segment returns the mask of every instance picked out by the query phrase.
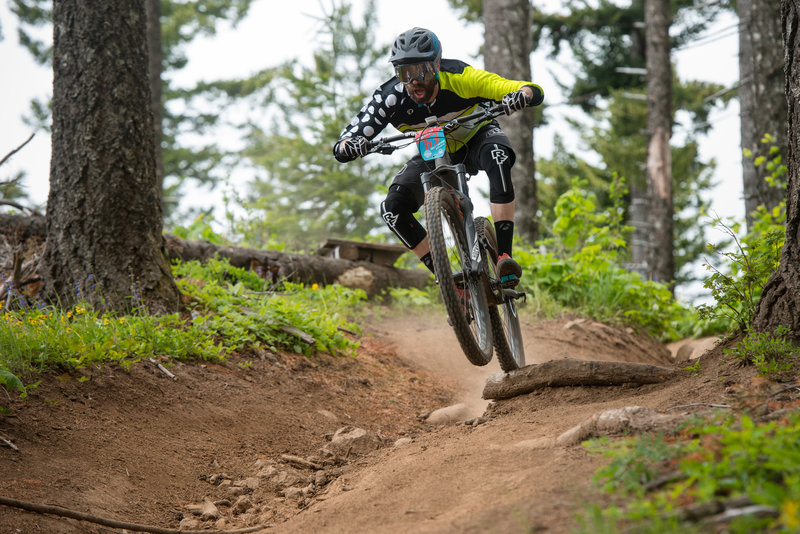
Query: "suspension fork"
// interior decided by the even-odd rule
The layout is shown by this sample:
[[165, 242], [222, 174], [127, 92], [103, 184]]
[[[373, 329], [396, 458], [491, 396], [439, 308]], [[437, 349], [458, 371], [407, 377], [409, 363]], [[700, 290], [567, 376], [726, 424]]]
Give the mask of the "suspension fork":
[[459, 163], [454, 165], [450, 164], [446, 158], [437, 158], [434, 170], [423, 172], [421, 178], [423, 189], [426, 194], [430, 189], [436, 185], [435, 181], [447, 182], [437, 175], [442, 172], [453, 171], [456, 177], [456, 184], [450, 184], [450, 191], [456, 200], [462, 214], [470, 261], [469, 276], [476, 277], [483, 273], [483, 266], [473, 218], [473, 204], [469, 196], [469, 192], [466, 169], [463, 163]]

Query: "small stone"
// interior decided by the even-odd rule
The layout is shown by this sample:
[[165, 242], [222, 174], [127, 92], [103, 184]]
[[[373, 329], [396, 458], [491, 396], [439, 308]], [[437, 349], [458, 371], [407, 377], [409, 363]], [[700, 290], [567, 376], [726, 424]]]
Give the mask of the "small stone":
[[315, 495], [316, 491], [314, 484], [312, 483], [301, 489], [302, 495], [307, 498], [312, 496]]
[[555, 445], [555, 438], [549, 437], [542, 437], [533, 439], [521, 441], [514, 444], [514, 447], [518, 448], [535, 450], [536, 449], [542, 449], [553, 448]]
[[327, 447], [319, 452], [323, 455], [327, 455], [329, 450], [332, 456], [337, 455], [342, 457], [346, 457], [363, 454], [373, 451], [381, 447], [382, 443], [380, 439], [374, 434], [370, 433], [363, 429], [348, 425], [337, 430]]
[[430, 424], [448, 424], [466, 420], [470, 413], [469, 407], [465, 403], [461, 403], [433, 411], [426, 419], [426, 422]]
[[483, 417], [476, 417], [471, 423], [472, 426], [475, 427], [485, 423], [489, 420]]
[[249, 488], [242, 486], [232, 486], [227, 489], [227, 493], [230, 495], [235, 497], [249, 493], [253, 491]]
[[253, 508], [253, 504], [249, 497], [245, 496], [240, 496], [234, 504], [232, 508], [232, 513], [235, 515], [239, 515], [245, 513]]
[[323, 471], [318, 471], [314, 476], [314, 484], [317, 486], [321, 487], [325, 485], [328, 481], [328, 477], [326, 473]]
[[191, 518], [185, 518], [180, 521], [179, 526], [179, 530], [196, 530], [201, 527], [202, 523], [199, 519]]
[[288, 500], [293, 500], [301, 498], [303, 495], [303, 491], [301, 488], [293, 487], [289, 487], [284, 489], [283, 493], [284, 497]]
[[318, 410], [317, 413], [330, 420], [334, 421], [338, 421], [340, 419], [337, 415], [330, 411], [326, 410], [322, 409], [324, 410]]
[[212, 501], [206, 498], [203, 503], [201, 515], [201, 519], [205, 521], [212, 519], [217, 519], [220, 515], [219, 511]]
[[403, 437], [395, 441], [393, 446], [396, 448], [412, 443], [412, 439], [407, 437]]
[[262, 469], [257, 473], [257, 477], [269, 479], [276, 475], [278, 472], [277, 468], [271, 465]]
[[586, 319], [582, 318], [580, 318], [569, 322], [564, 325], [562, 328], [566, 330], [574, 328], [586, 322]]

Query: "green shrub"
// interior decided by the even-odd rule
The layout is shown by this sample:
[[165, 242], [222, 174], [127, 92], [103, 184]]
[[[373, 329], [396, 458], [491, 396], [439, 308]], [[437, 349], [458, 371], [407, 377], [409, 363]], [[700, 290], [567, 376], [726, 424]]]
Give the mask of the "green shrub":
[[715, 221], [715, 225], [723, 230], [733, 241], [736, 247], [732, 250], [718, 250], [710, 244], [708, 249], [724, 259], [726, 273], [707, 262], [705, 267], [712, 273], [704, 280], [704, 287], [709, 289], [714, 300], [713, 304], [698, 306], [698, 312], [701, 317], [712, 320], [717, 319], [725, 321], [728, 331], [736, 330], [747, 331], [752, 320], [764, 286], [769, 278], [780, 265], [780, 253], [785, 239], [785, 201], [770, 211], [761, 206], [756, 212], [752, 228], [741, 241], [737, 237], [738, 224], [727, 226], [718, 217]]
[[[725, 321], [728, 332], [737, 329], [746, 332], [755, 314], [755, 310], [766, 282], [779, 266], [781, 250], [784, 244], [786, 227], [786, 204], [783, 200], [779, 205], [769, 210], [761, 205], [752, 215], [753, 222], [747, 233], [740, 241], [737, 237], [740, 227], [738, 223], [725, 224], [719, 217], [714, 220], [714, 224], [730, 237], [734, 244], [733, 250], [726, 250], [722, 247], [708, 246], [709, 251], [723, 257], [723, 271], [706, 261], [706, 268], [712, 273], [704, 282], [705, 287], [710, 290], [715, 302], [711, 305], [703, 305], [698, 308], [700, 316], [707, 319]], [[765, 180], [772, 186], [785, 189], [786, 185], [782, 178], [786, 172], [777, 147], [773, 146], [769, 150], [773, 158], [758, 157], [754, 162], [756, 166], [766, 165], [771, 174]], [[761, 143], [773, 143], [774, 139], [766, 134]], [[753, 154], [745, 149], [745, 155], [749, 157]]]
[[784, 327], [777, 327], [774, 332], [750, 332], [735, 347], [723, 350], [725, 354], [733, 356], [742, 361], [754, 364], [758, 370], [760, 375], [773, 379], [782, 379], [787, 372], [793, 369], [795, 364], [800, 358], [800, 348], [791, 340], [786, 337], [790, 330]]
[[172, 234], [182, 239], [198, 241], [206, 241], [215, 244], [222, 244], [225, 242], [224, 238], [215, 232], [211, 223], [214, 221], [213, 216], [209, 216], [205, 214], [201, 214], [193, 220], [191, 224], [187, 227], [181, 226], [177, 226], [172, 229]]
[[[358, 327], [347, 322], [347, 314], [355, 311], [366, 297], [365, 292], [334, 285], [319, 287], [316, 283], [309, 287], [285, 282], [276, 290], [274, 286], [252, 271], [231, 266], [226, 260], [212, 259], [203, 264], [195, 261], [175, 265], [176, 282], [181, 292], [190, 297], [192, 302], [187, 306], [195, 313], [192, 324], [223, 340], [227, 350], [239, 350], [250, 345], [262, 344], [273, 350], [287, 349], [308, 355], [313, 349], [338, 354], [353, 354], [357, 344], [345, 335], [340, 327], [355, 331]], [[316, 339], [314, 346], [303, 342], [294, 328]]]
[[[52, 369], [79, 369], [98, 363], [114, 363], [126, 367], [142, 359], [165, 356], [175, 359], [225, 360], [233, 351], [260, 344], [275, 350], [290, 350], [307, 354], [317, 349], [335, 354], [353, 354], [358, 343], [346, 336], [343, 330], [358, 331], [358, 327], [348, 322], [346, 314], [358, 309], [365, 296], [363, 292], [338, 286], [319, 287], [285, 283], [278, 286], [266, 281], [256, 273], [233, 267], [226, 260], [212, 259], [206, 263], [190, 262], [174, 265], [173, 270], [177, 285], [191, 300], [192, 319], [185, 319], [176, 314], [152, 316], [142, 310], [130, 315], [101, 314], [83, 302], [67, 310], [51, 307], [5, 310], [0, 316], [0, 383], [6, 390], [25, 390], [21, 377]], [[313, 345], [301, 340], [302, 333], [314, 337]]]
[[[603, 489], [626, 502], [601, 510], [588, 510], [584, 522], [589, 526], [586, 532], [595, 531], [656, 533], [669, 532], [707, 532], [707, 525], [692, 522], [681, 512], [689, 507], [746, 496], [755, 504], [774, 511], [774, 515], [744, 514], [732, 520], [725, 528], [724, 532], [797, 532], [800, 527], [800, 444], [797, 438], [800, 427], [800, 413], [792, 412], [779, 421], [757, 423], [744, 414], [739, 419], [729, 416], [692, 423], [676, 438], [666, 439], [645, 435], [616, 442], [597, 439], [586, 444], [592, 452], [606, 454], [612, 461], [596, 473], [595, 481], [603, 484]], [[656, 480], [661, 482], [653, 486], [649, 485]]]
[[409, 311], [423, 309], [433, 309], [441, 300], [439, 294], [439, 287], [432, 283], [422, 289], [414, 288], [389, 288], [388, 293], [388, 298], [393, 309], [403, 311]]
[[79, 304], [67, 311], [54, 308], [31, 309], [5, 312], [0, 318], [0, 365], [10, 373], [22, 374], [60, 368], [73, 369], [100, 362], [113, 362], [126, 366], [141, 359], [165, 354], [176, 359], [198, 358], [203, 359], [222, 359], [222, 350], [206, 332], [182, 322], [177, 314], [154, 317], [143, 315], [123, 316], [101, 315], [85, 304]]
[[613, 207], [599, 211], [595, 195], [582, 190], [584, 183], [578, 180], [557, 200], [552, 236], [539, 242], [541, 253], [535, 253], [518, 248], [514, 255], [526, 273], [522, 279], [523, 287], [529, 290], [534, 287], [546, 293], [560, 305], [577, 313], [603, 321], [625, 324], [643, 329], [662, 340], [676, 340], [691, 322], [692, 314], [678, 303], [667, 286], [644, 279], [639, 273], [625, 269], [622, 265], [631, 228], [623, 224], [622, 198], [626, 192], [623, 179], [615, 177], [609, 192]]

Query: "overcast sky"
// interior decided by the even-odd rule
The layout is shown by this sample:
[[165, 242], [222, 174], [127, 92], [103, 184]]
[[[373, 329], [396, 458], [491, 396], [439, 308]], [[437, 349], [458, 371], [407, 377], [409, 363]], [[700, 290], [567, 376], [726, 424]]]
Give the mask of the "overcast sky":
[[[190, 64], [177, 80], [215, 79], [246, 75], [294, 57], [309, 58], [315, 46], [315, 32], [318, 26], [312, 16], [318, 11], [318, 2], [281, 2], [279, 9], [274, 0], [255, 1], [247, 20], [234, 29], [224, 30], [213, 39], [201, 39], [189, 49]], [[19, 145], [32, 133], [20, 118], [27, 112], [29, 99], [46, 97], [51, 93], [52, 73], [36, 65], [17, 43], [15, 19], [4, 1], [0, 6], [0, 22], [4, 38], [0, 45], [4, 79], [0, 87], [0, 158]], [[461, 59], [478, 67], [483, 63], [474, 57], [483, 39], [482, 27], [477, 25], [466, 26], [450, 11], [446, 0], [405, 0], [401, 2], [378, 2], [379, 18], [378, 39], [389, 44], [397, 34], [413, 26], [427, 27], [435, 32], [443, 43], [444, 56]], [[735, 102], [725, 109], [712, 114], [710, 119], [714, 127], [709, 136], [701, 140], [701, 159], [715, 158], [718, 165], [714, 180], [720, 183], [712, 194], [715, 209], [720, 215], [743, 217], [738, 106]], [[711, 81], [731, 86], [738, 77], [736, 20], [732, 17], [717, 25], [707, 40], [672, 55], [681, 78]], [[580, 117], [580, 113], [565, 106], [556, 106], [564, 99], [553, 82], [552, 75], [569, 76], [562, 64], [546, 57], [546, 49], [532, 54], [533, 79], [544, 88], [551, 126], [537, 130], [535, 138], [536, 155], [549, 155], [552, 150], [551, 139], [554, 131], [564, 132], [564, 116]], [[27, 189], [34, 202], [41, 205], [46, 201], [48, 189], [50, 140], [46, 134], [39, 132], [31, 143], [0, 169], [0, 176], [5, 177], [24, 169], [28, 175]], [[547, 4], [560, 5], [556, 0], [548, 0]], [[681, 135], [677, 128], [673, 142]], [[359, 7], [363, 2], [356, 0], [352, 3]], [[386, 62], [387, 77], [391, 70]]]

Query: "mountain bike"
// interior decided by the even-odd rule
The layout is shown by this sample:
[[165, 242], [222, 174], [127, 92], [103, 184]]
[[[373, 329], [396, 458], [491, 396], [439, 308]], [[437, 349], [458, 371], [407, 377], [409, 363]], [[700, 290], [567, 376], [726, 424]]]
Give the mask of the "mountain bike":
[[433, 168], [420, 175], [425, 193], [424, 210], [436, 280], [448, 315], [448, 320], [465, 355], [472, 364], [482, 366], [490, 362], [494, 351], [497, 355], [501, 369], [506, 372], [525, 366], [525, 356], [517, 308], [518, 299], [525, 299], [525, 293], [518, 291], [510, 283], [501, 283], [497, 271], [498, 248], [493, 224], [485, 217], [473, 217], [473, 203], [469, 195], [468, 182], [470, 178], [463, 163], [452, 164], [446, 148], [448, 141], [457, 142], [447, 135], [462, 125], [474, 124], [503, 115], [502, 106], [494, 105], [465, 116], [446, 121], [430, 116], [423, 130], [379, 138], [369, 142], [369, 153], [389, 154], [414, 142], [423, 160], [433, 162]]

